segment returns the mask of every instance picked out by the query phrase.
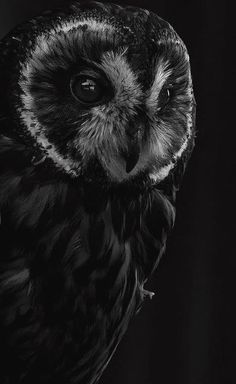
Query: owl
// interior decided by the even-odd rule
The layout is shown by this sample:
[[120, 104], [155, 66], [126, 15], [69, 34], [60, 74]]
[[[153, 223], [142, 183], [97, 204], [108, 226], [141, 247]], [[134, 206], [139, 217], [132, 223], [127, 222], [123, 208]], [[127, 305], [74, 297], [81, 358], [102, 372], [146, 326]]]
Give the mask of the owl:
[[165, 249], [166, 239], [174, 223], [175, 211], [175, 196], [194, 145], [195, 130], [194, 125], [195, 106], [188, 53], [183, 42], [169, 23], [153, 13], [136, 7], [94, 2], [67, 4], [64, 9], [46, 13], [23, 23], [0, 41], [0, 210], [1, 214], [0, 235], [0, 356], [0, 384], [93, 384], [97, 383], [133, 317], [152, 294], [145, 289], [145, 283], [155, 269]]

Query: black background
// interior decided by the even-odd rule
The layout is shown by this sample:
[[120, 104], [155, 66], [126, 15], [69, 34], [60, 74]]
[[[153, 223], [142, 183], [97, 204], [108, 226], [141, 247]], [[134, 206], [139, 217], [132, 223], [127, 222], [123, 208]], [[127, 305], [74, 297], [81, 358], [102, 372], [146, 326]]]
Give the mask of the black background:
[[[235, 336], [236, 318], [234, 314], [236, 266], [234, 209], [236, 193], [235, 182], [235, 151], [234, 128], [235, 90], [233, 86], [234, 52], [236, 45], [235, 22], [229, 23], [227, 3], [207, 0], [203, 1], [183, 0], [178, 1], [130, 0], [126, 3], [150, 9], [169, 21], [186, 43], [190, 54], [197, 107], [197, 126], [198, 132], [195, 150], [189, 164], [177, 202], [177, 218], [175, 228], [169, 239], [166, 255], [163, 258], [156, 273], [148, 284], [148, 288], [156, 292], [152, 301], [148, 302], [134, 320], [102, 378], [99, 384], [219, 384], [236, 383], [236, 340]], [[67, 2], [62, 0], [0, 0], [0, 37], [21, 21], [46, 9], [56, 7]]]

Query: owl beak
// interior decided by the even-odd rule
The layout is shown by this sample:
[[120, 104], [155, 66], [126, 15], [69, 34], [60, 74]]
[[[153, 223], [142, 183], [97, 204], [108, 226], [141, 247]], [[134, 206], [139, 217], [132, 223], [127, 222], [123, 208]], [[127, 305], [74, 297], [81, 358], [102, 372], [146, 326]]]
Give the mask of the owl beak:
[[126, 173], [130, 173], [134, 168], [139, 160], [140, 150], [137, 146], [129, 146], [128, 152], [124, 154], [124, 158], [126, 163]]
[[140, 155], [141, 147], [140, 143], [141, 141], [140, 137], [140, 133], [139, 131], [134, 133], [132, 137], [129, 135], [127, 135], [127, 149], [123, 151], [122, 152], [121, 154], [125, 161], [126, 165], [126, 173], [130, 173], [135, 167], [138, 162]]

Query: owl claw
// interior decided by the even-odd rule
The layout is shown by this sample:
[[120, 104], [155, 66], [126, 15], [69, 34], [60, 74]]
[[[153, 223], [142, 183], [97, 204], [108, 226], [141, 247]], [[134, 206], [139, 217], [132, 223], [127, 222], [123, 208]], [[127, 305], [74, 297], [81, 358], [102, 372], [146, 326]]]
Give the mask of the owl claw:
[[156, 294], [153, 292], [149, 291], [142, 288], [142, 291], [141, 289], [144, 298], [149, 297], [149, 299], [153, 299], [151, 298]]

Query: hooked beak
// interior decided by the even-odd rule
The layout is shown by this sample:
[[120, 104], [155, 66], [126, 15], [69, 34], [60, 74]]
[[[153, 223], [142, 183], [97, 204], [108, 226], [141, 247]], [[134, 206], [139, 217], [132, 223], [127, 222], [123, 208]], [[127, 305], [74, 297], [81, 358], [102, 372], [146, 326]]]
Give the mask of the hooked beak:
[[127, 149], [123, 150], [121, 154], [125, 161], [126, 165], [126, 172], [129, 173], [133, 170], [138, 162], [141, 150], [141, 136], [140, 131], [136, 131], [133, 135], [127, 134]]

